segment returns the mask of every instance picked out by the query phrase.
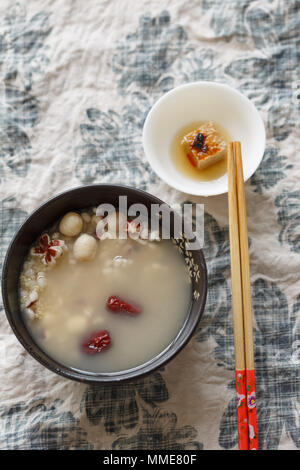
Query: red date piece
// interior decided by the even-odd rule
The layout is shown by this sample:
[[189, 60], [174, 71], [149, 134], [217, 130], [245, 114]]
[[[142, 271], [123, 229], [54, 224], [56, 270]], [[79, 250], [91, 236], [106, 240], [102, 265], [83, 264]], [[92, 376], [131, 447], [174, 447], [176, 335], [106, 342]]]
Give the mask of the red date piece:
[[99, 353], [108, 348], [111, 344], [111, 339], [108, 331], [106, 330], [100, 330], [102, 331], [97, 331], [92, 333], [83, 341], [81, 345], [82, 351], [88, 354], [93, 355]]
[[113, 312], [120, 313], [125, 313], [133, 315], [136, 315], [141, 313], [141, 308], [137, 306], [133, 306], [133, 305], [123, 300], [116, 296], [110, 296], [107, 301], [106, 305], [107, 309]]

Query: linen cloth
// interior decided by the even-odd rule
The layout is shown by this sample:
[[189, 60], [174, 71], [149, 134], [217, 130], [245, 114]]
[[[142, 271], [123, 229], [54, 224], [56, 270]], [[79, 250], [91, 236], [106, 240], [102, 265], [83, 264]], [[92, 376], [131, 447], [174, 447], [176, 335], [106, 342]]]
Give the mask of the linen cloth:
[[2, 0], [0, 6], [0, 142], [1, 264], [11, 237], [25, 217], [39, 204], [61, 191], [86, 183], [115, 182], [145, 189], [169, 203], [189, 201], [205, 204], [205, 254], [208, 268], [209, 286], [207, 304], [201, 324], [187, 347], [167, 366], [145, 378], [117, 386], [93, 387], [67, 380], [45, 369], [24, 350], [12, 333], [2, 308], [0, 320], [0, 449], [237, 449], [237, 438], [228, 228], [227, 195], [203, 198], [180, 193], [163, 183], [149, 167], [142, 150], [142, 128], [147, 113], [158, 97], [175, 86], [195, 80], [211, 80], [231, 85], [249, 97], [258, 108], [266, 125], [267, 143], [263, 162], [246, 185], [253, 297], [259, 449], [300, 449], [299, 404], [300, 390], [299, 266], [300, 258], [300, 214], [299, 161], [296, 144], [299, 139], [299, 39], [300, 17], [298, 0], [185, 0], [181, 1], [29, 0], [18, 3]]

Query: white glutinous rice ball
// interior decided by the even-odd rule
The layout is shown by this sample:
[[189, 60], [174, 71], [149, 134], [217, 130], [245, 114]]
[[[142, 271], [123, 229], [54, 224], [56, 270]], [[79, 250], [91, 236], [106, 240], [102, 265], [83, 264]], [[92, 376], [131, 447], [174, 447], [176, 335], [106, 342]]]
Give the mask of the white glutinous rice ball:
[[74, 256], [76, 260], [81, 261], [90, 261], [94, 258], [96, 253], [97, 243], [96, 239], [92, 236], [87, 234], [81, 234], [77, 239], [74, 244], [73, 249]]
[[82, 230], [83, 226], [83, 221], [80, 215], [74, 212], [68, 212], [68, 213], [64, 215], [60, 222], [59, 226], [59, 230], [63, 235], [71, 237], [78, 235]]

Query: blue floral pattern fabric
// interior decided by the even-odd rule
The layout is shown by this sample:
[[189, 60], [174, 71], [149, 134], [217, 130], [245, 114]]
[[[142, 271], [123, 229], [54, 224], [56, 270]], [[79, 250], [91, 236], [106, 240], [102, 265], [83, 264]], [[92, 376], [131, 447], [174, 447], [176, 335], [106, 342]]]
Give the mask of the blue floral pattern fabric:
[[39, 118], [39, 103], [31, 91], [36, 75], [41, 75], [48, 62], [47, 51], [44, 43], [51, 30], [48, 19], [48, 14], [40, 12], [31, 17], [27, 16], [24, 5], [16, 4], [6, 10], [3, 21], [0, 25], [0, 46], [1, 84], [0, 127], [0, 182], [10, 171], [21, 177], [27, 176], [31, 161], [30, 150], [31, 146], [27, 130], [35, 126]]
[[[146, 160], [142, 145], [143, 124], [152, 105], [165, 92], [178, 85], [198, 80], [211, 80], [231, 85], [249, 97], [258, 108], [265, 123], [267, 138], [265, 154], [260, 166], [246, 185], [252, 285], [259, 449], [300, 449], [300, 297], [299, 292], [300, 222], [299, 160], [296, 146], [299, 135], [300, 12], [299, 0], [236, 0], [162, 1], [129, 0], [122, 12], [117, 1], [90, 0], [83, 16], [81, 7], [70, 0], [47, 0], [43, 2], [2, 0], [0, 7], [0, 204], [1, 221], [0, 266], [13, 234], [32, 209], [52, 195], [74, 186], [93, 183], [122, 183], [150, 191], [169, 203], [184, 203], [187, 197], [160, 181]], [[25, 352], [12, 333], [2, 309], [0, 319], [0, 449], [99, 449], [196, 450], [237, 448], [236, 403], [234, 381], [234, 357], [227, 205], [226, 194], [215, 198], [188, 198], [205, 205], [204, 249], [209, 277], [207, 305], [202, 319], [190, 343], [171, 363], [147, 377], [116, 386], [91, 387], [64, 379], [45, 369]]]

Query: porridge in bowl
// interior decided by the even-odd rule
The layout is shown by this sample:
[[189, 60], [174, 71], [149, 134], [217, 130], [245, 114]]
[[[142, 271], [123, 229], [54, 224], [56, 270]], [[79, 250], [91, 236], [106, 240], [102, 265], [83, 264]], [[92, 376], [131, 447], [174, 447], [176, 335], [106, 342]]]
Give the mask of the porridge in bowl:
[[157, 234], [149, 232], [146, 236], [141, 227], [119, 215], [115, 227], [119, 235], [123, 230], [126, 237], [113, 239], [101, 226], [102, 220], [92, 209], [80, 213], [70, 212], [60, 219], [47, 233], [43, 233], [30, 250], [25, 260], [20, 279], [20, 303], [26, 325], [36, 343], [55, 360], [74, 369], [96, 373], [117, 372], [138, 366], [153, 358], [164, 350], [178, 334], [187, 317], [191, 298], [191, 283], [184, 258], [175, 245], [169, 240], [161, 240]]

